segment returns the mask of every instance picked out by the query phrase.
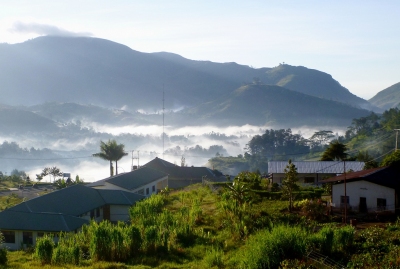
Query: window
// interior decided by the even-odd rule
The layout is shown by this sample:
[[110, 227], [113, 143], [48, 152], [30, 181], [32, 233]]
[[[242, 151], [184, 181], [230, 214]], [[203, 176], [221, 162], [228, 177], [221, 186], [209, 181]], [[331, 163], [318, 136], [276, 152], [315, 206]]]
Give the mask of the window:
[[386, 199], [382, 198], [377, 198], [377, 204], [378, 210], [386, 210]]
[[155, 192], [156, 191], [155, 186], [154, 184], [152, 187], [152, 192]]
[[305, 177], [304, 179], [304, 183], [314, 183], [314, 177]]
[[43, 237], [44, 236], [44, 232], [38, 232], [37, 235], [37, 237]]
[[149, 195], [149, 188], [146, 188], [146, 195]]
[[4, 237], [5, 243], [15, 243], [15, 231], [2, 231], [2, 233]]
[[91, 210], [90, 213], [90, 217], [91, 219], [94, 218], [94, 212], [95, 214], [94, 210]]
[[23, 244], [29, 245], [33, 245], [33, 237], [32, 232], [23, 232]]
[[100, 217], [100, 208], [97, 208], [96, 211], [96, 216], [97, 218]]
[[346, 196], [347, 199], [345, 201], [345, 196], [341, 196], [340, 202], [341, 200], [341, 206], [345, 206], [346, 203], [347, 207], [349, 207], [349, 203], [350, 205], [349, 200], [349, 196]]

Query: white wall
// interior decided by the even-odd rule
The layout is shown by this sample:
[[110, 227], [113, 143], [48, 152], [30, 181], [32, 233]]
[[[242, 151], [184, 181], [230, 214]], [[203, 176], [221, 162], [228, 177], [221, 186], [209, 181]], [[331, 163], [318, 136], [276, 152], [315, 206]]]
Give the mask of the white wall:
[[[143, 190], [143, 195], [147, 197], [151, 196], [152, 194], [156, 194], [158, 189], [166, 188], [168, 180], [167, 177], [165, 177], [158, 180], [152, 182], [148, 184], [140, 186], [140, 187], [133, 190], [132, 191], [132, 192], [140, 194], [140, 190]], [[146, 191], [147, 187], [149, 189], [149, 193], [147, 195]], [[153, 185], [155, 188], [154, 192], [153, 190]]]
[[[367, 208], [370, 209], [370, 208], [375, 209], [377, 206], [377, 199], [380, 198], [386, 199], [387, 209], [394, 212], [395, 204], [395, 190], [388, 187], [383, 186], [366, 181], [356, 181], [352, 182], [348, 182], [346, 185], [346, 193], [349, 198], [349, 205], [354, 209], [358, 210], [359, 203], [360, 197], [366, 197]], [[340, 208], [340, 197], [344, 195], [344, 184], [336, 184], [332, 186], [332, 201], [335, 205], [335, 208]]]
[[112, 222], [125, 221], [129, 221], [129, 210], [130, 206], [118, 205], [110, 205], [110, 221]]

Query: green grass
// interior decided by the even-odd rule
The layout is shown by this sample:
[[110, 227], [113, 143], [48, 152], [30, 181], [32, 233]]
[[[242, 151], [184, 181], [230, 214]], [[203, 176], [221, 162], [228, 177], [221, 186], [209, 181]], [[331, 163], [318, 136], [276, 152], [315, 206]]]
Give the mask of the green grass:
[[8, 194], [10, 195], [0, 196], [0, 211], [2, 211], [13, 206], [18, 204], [22, 202], [23, 200], [22, 198], [18, 197], [18, 195], [14, 193], [13, 193]]
[[[395, 255], [400, 254], [397, 247], [400, 243], [400, 222], [391, 225], [387, 230], [369, 229], [354, 234], [353, 228], [348, 226], [325, 225], [315, 230], [315, 223], [308, 222], [295, 213], [288, 213], [288, 202], [257, 198], [250, 204], [246, 204], [244, 211], [238, 211], [243, 217], [238, 221], [235, 211], [220, 206], [227, 202], [233, 204], [232, 200], [224, 201], [224, 195], [217, 192], [211, 192], [209, 188], [197, 184], [179, 191], [172, 191], [168, 194], [147, 199], [139, 203], [136, 208], [131, 210], [135, 217], [133, 224], [124, 224], [112, 225], [108, 223], [94, 224], [82, 229], [83, 231], [61, 240], [54, 249], [60, 248], [56, 260], [52, 254], [52, 262], [42, 265], [32, 252], [16, 251], [8, 253], [8, 268], [133, 268], [138, 269], [157, 268], [161, 269], [184, 268], [258, 268], [260, 264], [268, 264], [272, 268], [284, 264], [301, 264], [296, 259], [302, 259], [304, 253], [312, 249], [341, 261], [344, 265], [350, 261], [353, 265], [375, 261], [386, 266], [385, 260], [396, 262]], [[75, 265], [71, 263], [78, 261], [72, 257], [74, 248], [79, 246], [79, 253], [84, 254]], [[247, 232], [238, 237], [237, 227]], [[376, 247], [380, 249], [376, 256], [372, 256]], [[106, 244], [110, 246], [97, 250]], [[140, 245], [131, 244], [140, 241]], [[101, 253], [96, 251], [106, 251]]]

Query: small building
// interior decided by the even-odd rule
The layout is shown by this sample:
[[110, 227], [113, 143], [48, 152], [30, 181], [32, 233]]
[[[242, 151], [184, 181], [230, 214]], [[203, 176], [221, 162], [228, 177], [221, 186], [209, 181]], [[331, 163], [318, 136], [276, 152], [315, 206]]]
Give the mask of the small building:
[[143, 195], [147, 197], [158, 192], [168, 186], [168, 174], [148, 167], [142, 167], [138, 169], [127, 173], [123, 173], [94, 182], [87, 185], [89, 187], [97, 189], [122, 190]]
[[178, 166], [174, 164], [164, 160], [157, 157], [143, 166], [146, 167], [163, 172], [168, 174], [168, 187], [175, 189], [182, 188], [192, 184], [201, 183], [204, 178], [211, 181], [226, 181], [225, 176], [221, 173], [217, 171], [212, 170], [206, 167], [192, 167], [194, 166], [186, 167]]
[[388, 166], [343, 174], [339, 176], [333, 177], [323, 181], [325, 183], [332, 183], [332, 196], [333, 210], [339, 210], [345, 207], [345, 203], [349, 209], [358, 212], [365, 213], [378, 212], [395, 213], [396, 208], [399, 208], [400, 205], [398, 197], [400, 189], [400, 167]]
[[[322, 180], [344, 173], [344, 171], [362, 171], [365, 164], [364, 162], [346, 161], [345, 163], [342, 161], [293, 161], [292, 163], [296, 166], [298, 174], [299, 181], [297, 182], [304, 184], [319, 184], [321, 180]], [[284, 170], [289, 163], [286, 161], [269, 161], [268, 164], [268, 171], [271, 176], [272, 181], [270, 182], [281, 184], [285, 174]]]
[[82, 185], [75, 185], [23, 202], [0, 213], [0, 229], [5, 238], [5, 246], [13, 250], [22, 248], [26, 246], [35, 244], [37, 238], [50, 233], [57, 237], [58, 232], [77, 232], [84, 224], [88, 224], [92, 220], [98, 221], [107, 220], [112, 222], [125, 221], [129, 221], [129, 208], [138, 201], [145, 198], [145, 196], [125, 191], [117, 190], [101, 190], [92, 188]]

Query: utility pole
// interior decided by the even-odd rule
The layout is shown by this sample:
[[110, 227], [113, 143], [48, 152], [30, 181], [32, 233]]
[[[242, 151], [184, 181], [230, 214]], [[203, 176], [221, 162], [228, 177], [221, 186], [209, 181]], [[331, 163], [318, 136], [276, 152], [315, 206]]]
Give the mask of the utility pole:
[[345, 201], [344, 218], [344, 223], [347, 224], [347, 196], [346, 179], [346, 166], [345, 159], [343, 160], [344, 166], [344, 197]]
[[395, 147], [395, 151], [397, 151], [398, 145], [398, 133], [400, 130], [400, 129], [394, 129], [396, 132], [396, 140], [395, 144], [396, 142]]

